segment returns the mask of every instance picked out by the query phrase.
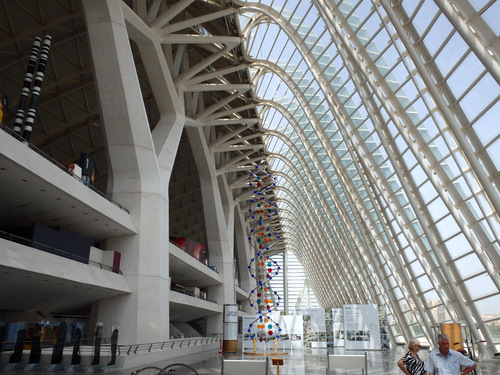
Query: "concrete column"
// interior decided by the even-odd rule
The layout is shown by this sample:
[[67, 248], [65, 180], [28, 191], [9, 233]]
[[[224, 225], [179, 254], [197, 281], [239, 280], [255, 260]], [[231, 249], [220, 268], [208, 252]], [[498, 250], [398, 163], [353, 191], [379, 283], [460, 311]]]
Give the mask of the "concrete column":
[[245, 223], [244, 213], [238, 206], [235, 213], [236, 217], [235, 224], [235, 243], [236, 247], [235, 252], [235, 256], [237, 253], [238, 264], [240, 276], [240, 287], [248, 292], [256, 286], [255, 279], [251, 277], [248, 267], [251, 259], [255, 254], [253, 248], [251, 248], [248, 238], [248, 229]]
[[139, 343], [165, 340], [169, 338], [169, 302], [168, 207], [167, 187], [163, 183], [144, 105], [122, 10], [122, 0], [83, 0], [96, 81], [99, 95], [102, 124], [105, 130], [109, 164], [108, 192], [115, 201], [128, 208], [137, 228], [137, 235], [111, 237], [107, 242], [107, 248], [119, 251], [122, 255], [121, 269], [133, 291], [131, 295], [102, 300], [97, 308], [98, 320], [104, 322], [106, 331], [114, 321], [120, 324], [120, 343]]
[[[229, 240], [228, 229], [226, 225], [226, 220], [219, 187], [216, 174], [214, 161], [209, 151], [205, 137], [201, 128], [197, 127], [185, 127], [193, 150], [195, 150], [194, 156], [200, 176], [200, 181], [203, 203], [207, 240], [207, 244], [209, 251], [209, 264], [217, 267], [218, 272], [221, 276], [223, 280], [223, 284], [219, 286], [210, 287], [208, 291], [210, 298], [216, 300], [219, 305], [230, 304], [236, 303], [235, 298], [233, 251], [233, 245]], [[222, 315], [215, 315], [209, 317], [207, 321], [207, 334], [222, 334]]]

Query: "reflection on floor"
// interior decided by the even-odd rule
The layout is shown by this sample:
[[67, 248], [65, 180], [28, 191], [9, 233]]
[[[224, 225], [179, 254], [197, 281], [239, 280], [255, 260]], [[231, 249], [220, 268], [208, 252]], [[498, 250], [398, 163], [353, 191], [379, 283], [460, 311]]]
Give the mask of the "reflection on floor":
[[[279, 368], [279, 375], [295, 375], [326, 374], [326, 361], [327, 349], [313, 349], [311, 350], [296, 350], [290, 351], [288, 355], [280, 356], [284, 361], [284, 365]], [[396, 363], [404, 353], [404, 349], [401, 345], [393, 349], [381, 351], [368, 351], [368, 375], [375, 375], [402, 374]], [[200, 375], [209, 374], [220, 374], [221, 364], [221, 358], [219, 354], [212, 356], [208, 356], [204, 359], [194, 358], [188, 362], [184, 361], [196, 370]], [[500, 375], [500, 358], [495, 360], [486, 362], [478, 362], [477, 371], [477, 375]], [[361, 370], [335, 370], [331, 374], [340, 375], [361, 374]], [[225, 354], [226, 358], [237, 358], [254, 359], [257, 357], [248, 355], [236, 354]], [[338, 354], [363, 354], [363, 352], [357, 351], [346, 351], [342, 349], [335, 349], [331, 352]], [[428, 355], [428, 350], [423, 349], [420, 353], [421, 357], [425, 360]], [[272, 373], [277, 374], [275, 366]]]
[[[312, 349], [310, 350], [293, 350], [284, 355], [278, 356], [284, 360], [284, 364], [279, 369], [279, 375], [326, 375], [327, 349]], [[401, 345], [389, 350], [368, 351], [368, 375], [401, 375], [402, 373], [397, 366], [397, 362], [404, 353], [404, 349]], [[188, 364], [197, 371], [199, 375], [216, 374], [221, 374], [221, 355], [216, 352], [203, 354], [171, 360], [167, 362], [153, 363], [150, 364], [161, 368], [174, 363], [181, 363]], [[490, 361], [478, 362], [476, 375], [500, 375], [500, 358]], [[49, 372], [45, 369], [31, 372], [20, 371], [6, 371], [0, 368], [0, 375], [51, 375], [66, 374], [66, 371]], [[332, 375], [354, 375], [361, 374], [360, 370], [351, 369], [351, 370], [333, 370]], [[254, 359], [262, 357], [234, 353], [225, 355], [226, 358], [235, 358]], [[110, 373], [100, 372], [105, 375], [131, 375], [136, 369], [126, 369]], [[351, 350], [346, 352], [344, 349], [336, 348], [331, 351], [336, 354], [363, 354], [363, 352]], [[419, 353], [424, 360], [428, 357], [428, 350], [423, 349]], [[87, 371], [75, 372], [73, 375], [88, 375]], [[188, 374], [187, 372], [175, 371], [176, 375]], [[276, 367], [273, 367], [273, 374], [277, 374]], [[152, 375], [147, 373], [142, 375]]]

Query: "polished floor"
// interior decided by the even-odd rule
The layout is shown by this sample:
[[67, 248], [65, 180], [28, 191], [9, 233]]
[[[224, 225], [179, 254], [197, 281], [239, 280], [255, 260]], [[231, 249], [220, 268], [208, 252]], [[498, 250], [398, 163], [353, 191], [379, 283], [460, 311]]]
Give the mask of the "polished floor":
[[[309, 350], [294, 350], [285, 355], [280, 355], [284, 363], [279, 369], [279, 375], [301, 375], [326, 374], [326, 363], [327, 349], [311, 349]], [[367, 352], [369, 375], [391, 375], [403, 374], [397, 366], [397, 361], [404, 353], [404, 349], [401, 345], [390, 350]], [[206, 352], [193, 356], [180, 358], [174, 361], [151, 363], [151, 366], [162, 368], [175, 363], [180, 363], [188, 365], [200, 375], [213, 374], [221, 374], [221, 363], [222, 355], [215, 352]], [[490, 361], [477, 362], [476, 375], [500, 375], [500, 358]], [[51, 375], [66, 374], [66, 371], [51, 372], [46, 370], [31, 371], [27, 372], [25, 370], [7, 371], [0, 369], [0, 375]], [[118, 370], [111, 373], [105, 371], [100, 373], [106, 375], [157, 375], [159, 371], [146, 370], [139, 374], [139, 368]], [[260, 357], [238, 353], [225, 354], [225, 358], [232, 359], [243, 359], [254, 360]], [[332, 370], [331, 375], [352, 375], [361, 374], [361, 370], [352, 369], [348, 370]], [[194, 371], [188, 371], [178, 368], [168, 373], [174, 375], [195, 375]], [[337, 348], [330, 351], [336, 354], [364, 354], [359, 351], [347, 351]], [[422, 348], [420, 355], [425, 360], [428, 355], [428, 350]], [[88, 371], [84, 371], [71, 373], [75, 375], [89, 375]], [[278, 375], [277, 367], [273, 365], [273, 374]], [[254, 375], [265, 375], [259, 373]]]
[[[326, 374], [326, 349], [312, 349], [310, 350], [295, 350], [284, 356], [280, 356], [284, 359], [284, 365], [279, 367], [279, 375], [293, 375]], [[402, 346], [389, 350], [368, 352], [368, 375], [374, 375], [403, 374], [396, 364], [402, 355], [404, 350]], [[191, 358], [183, 361], [188, 364], [200, 375], [209, 374], [220, 374], [221, 370], [221, 355], [202, 358]], [[500, 359], [496, 359], [492, 361], [479, 362], [476, 371], [476, 375], [500, 375]], [[361, 374], [361, 370], [350, 369], [352, 370], [333, 370], [331, 374], [342, 375]], [[255, 359], [255, 356], [251, 356], [239, 354], [226, 354], [225, 358], [236, 358]], [[347, 353], [342, 349], [333, 349], [334, 354], [362, 354], [362, 352], [350, 351]], [[428, 350], [422, 349], [420, 354], [423, 359], [427, 358]], [[273, 365], [273, 374], [277, 375], [277, 369]]]

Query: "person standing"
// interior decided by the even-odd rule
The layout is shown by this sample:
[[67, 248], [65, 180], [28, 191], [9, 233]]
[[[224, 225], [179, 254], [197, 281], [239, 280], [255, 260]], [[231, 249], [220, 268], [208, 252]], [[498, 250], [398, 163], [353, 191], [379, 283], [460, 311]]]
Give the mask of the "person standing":
[[[466, 356], [457, 351], [449, 349], [449, 336], [441, 333], [438, 337], [438, 345], [439, 349], [436, 349], [430, 352], [429, 357], [425, 364], [425, 369], [429, 375], [465, 375], [472, 371], [476, 367], [476, 363]], [[463, 365], [465, 367], [462, 372]]]
[[417, 354], [421, 347], [420, 343], [418, 339], [412, 338], [409, 343], [408, 347], [409, 351], [397, 362], [397, 364], [401, 370], [407, 375], [425, 375], [424, 363]]

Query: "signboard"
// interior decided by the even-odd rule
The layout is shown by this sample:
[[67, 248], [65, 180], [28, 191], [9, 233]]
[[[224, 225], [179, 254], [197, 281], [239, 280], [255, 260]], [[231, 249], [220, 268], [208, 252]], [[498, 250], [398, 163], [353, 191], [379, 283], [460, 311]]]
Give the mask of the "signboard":
[[379, 321], [378, 305], [343, 305], [344, 325], [344, 340], [346, 350], [353, 349], [359, 349], [363, 350], [370, 349], [381, 349]]
[[279, 348], [283, 348], [283, 350], [298, 349], [303, 349], [303, 316], [299, 315], [285, 315], [280, 317], [280, 326], [282, 329], [282, 334], [279, 341], [278, 346]]
[[325, 309], [323, 308], [296, 308], [295, 313], [303, 316], [303, 322], [304, 348], [327, 348], [326, 332]]

